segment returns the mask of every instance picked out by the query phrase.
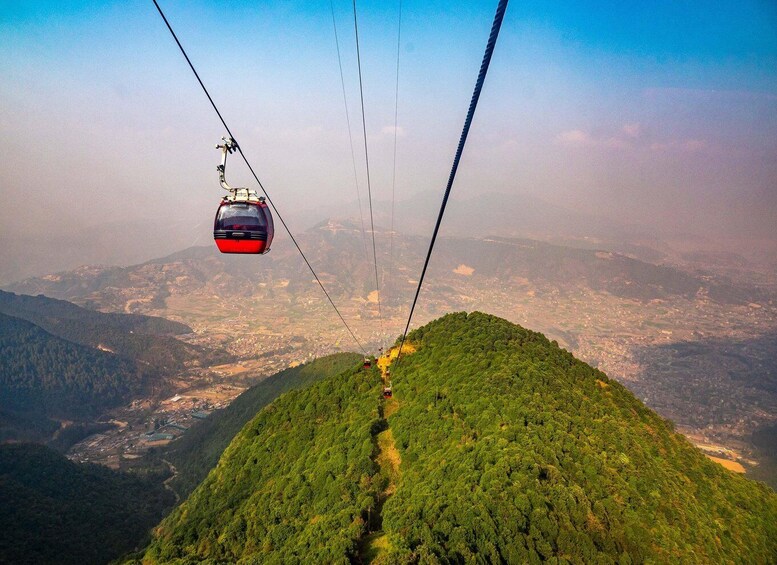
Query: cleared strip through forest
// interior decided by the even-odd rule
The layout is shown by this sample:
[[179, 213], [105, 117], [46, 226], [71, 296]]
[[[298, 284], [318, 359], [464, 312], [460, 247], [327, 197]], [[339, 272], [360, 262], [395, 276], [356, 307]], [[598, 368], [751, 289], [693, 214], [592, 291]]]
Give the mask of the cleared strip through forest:
[[[399, 481], [401, 457], [396, 447], [393, 434], [388, 424], [388, 417], [399, 409], [399, 403], [393, 395], [387, 399], [384, 395], [380, 409], [384, 428], [374, 438], [375, 443], [374, 460], [379, 468], [378, 477], [383, 488], [377, 498], [374, 511], [369, 514], [367, 529], [367, 534], [361, 541], [359, 555], [359, 561], [364, 564], [370, 563], [389, 551], [390, 545], [388, 538], [382, 526], [382, 510], [385, 503], [395, 492]], [[378, 365], [381, 370], [381, 376], [384, 386], [390, 386], [390, 378], [387, 373], [391, 360], [391, 351], [379, 360]]]

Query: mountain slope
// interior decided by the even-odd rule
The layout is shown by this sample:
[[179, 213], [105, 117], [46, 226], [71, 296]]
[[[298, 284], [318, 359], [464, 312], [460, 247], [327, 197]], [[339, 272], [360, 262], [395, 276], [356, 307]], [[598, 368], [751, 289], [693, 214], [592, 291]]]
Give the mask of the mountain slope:
[[48, 448], [30, 444], [0, 445], [0, 498], [2, 505], [0, 516], [0, 563], [14, 563], [103, 564], [142, 543], [150, 528], [173, 502], [173, 496], [158, 483], [115, 472], [99, 466], [75, 464]]
[[342, 561], [343, 556], [352, 554], [363, 527], [362, 517], [372, 503], [370, 477], [376, 470], [371, 458], [373, 446], [370, 433], [378, 420], [378, 380], [357, 369], [351, 369], [308, 388], [290, 392], [263, 410], [243, 428], [224, 453], [218, 465], [188, 499], [175, 510], [156, 531], [156, 537], [142, 562], [196, 561], [208, 559], [229, 563], [255, 558], [265, 562], [329, 563]]
[[192, 332], [191, 328], [183, 324], [157, 317], [134, 314], [104, 313], [86, 309], [69, 302], [46, 297], [21, 295], [0, 291], [0, 313], [27, 320], [54, 335], [75, 343], [110, 351], [124, 357], [133, 359], [163, 372], [183, 366], [186, 361], [207, 357], [208, 352], [180, 341], [173, 336]]
[[0, 397], [0, 408], [24, 412], [31, 412], [57, 416], [93, 416], [103, 408], [120, 401], [145, 386], [143, 374], [133, 361], [102, 351], [67, 341], [52, 335], [34, 324], [0, 313]]
[[[95, 418], [104, 411], [134, 397], [157, 390], [168, 377], [193, 365], [223, 362], [230, 358], [226, 352], [188, 344], [175, 337], [193, 331], [188, 326], [161, 318], [132, 314], [111, 314], [89, 310], [68, 302], [41, 296], [26, 296], [0, 291], [0, 440], [48, 441], [61, 425], [50, 418], [75, 421]], [[89, 424], [68, 425], [66, 433], [57, 434], [57, 447], [64, 450], [74, 441], [98, 430]]]
[[348, 353], [339, 353], [317, 359], [308, 363], [284, 370], [264, 380], [245, 391], [233, 401], [225, 409], [213, 412], [207, 419], [193, 426], [180, 438], [168, 446], [160, 456], [170, 461], [177, 470], [177, 475], [170, 483], [181, 496], [188, 496], [203, 480], [211, 469], [215, 467], [224, 450], [245, 424], [255, 416], [261, 409], [284, 393], [294, 389], [300, 389], [324, 378], [332, 376], [354, 367], [362, 361], [361, 355]]
[[149, 563], [194, 559], [276, 562], [345, 562], [358, 559], [358, 545], [367, 533], [368, 516], [388, 487], [376, 461], [379, 455], [378, 435], [388, 427], [396, 441], [398, 477], [382, 510], [382, 562], [537, 562], [550, 559], [573, 563], [710, 562], [770, 562], [777, 553], [777, 495], [766, 487], [730, 473], [709, 460], [621, 386], [540, 335], [496, 317], [475, 313], [448, 315], [413, 332], [410, 337], [417, 350], [392, 369], [396, 409], [384, 420], [377, 372], [348, 372], [286, 395], [261, 411], [235, 438], [205, 482], [161, 525], [143, 561]]
[[394, 376], [402, 408], [389, 419], [404, 463], [403, 481], [395, 496], [386, 503], [384, 525], [399, 555], [432, 554], [442, 559], [467, 560], [478, 554], [513, 562], [529, 562], [558, 556], [576, 562], [659, 561], [721, 562], [731, 560], [766, 562], [777, 554], [777, 496], [768, 488], [736, 476], [706, 458], [623, 387], [555, 346], [542, 336], [494, 317], [476, 313], [450, 315], [413, 333], [409, 338], [420, 348]]

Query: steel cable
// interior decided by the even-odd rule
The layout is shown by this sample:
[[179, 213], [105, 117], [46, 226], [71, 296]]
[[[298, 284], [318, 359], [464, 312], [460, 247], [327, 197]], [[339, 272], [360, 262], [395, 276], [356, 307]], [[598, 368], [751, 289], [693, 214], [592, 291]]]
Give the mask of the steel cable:
[[498, 5], [480, 69], [454, 159], [437, 219], [410, 311], [400, 344], [397, 359], [398, 364], [401, 358], [402, 346], [404, 345], [415, 308], [438, 234], [463, 151], [482, 89], [507, 6], [509, 0], [499, 0]]
[[235, 141], [238, 151], [246, 165], [262, 191], [277, 217], [285, 229], [318, 284], [341, 321], [363, 353], [367, 354], [366, 350], [351, 329], [337, 307], [312, 266], [264, 187], [244, 153], [241, 146], [237, 141], [203, 82], [161, 8], [156, 0], [152, 0], [167, 27], [213, 108], [230, 137]]
[[393, 281], [394, 261], [394, 242], [395, 198], [396, 176], [398, 124], [398, 115], [400, 63], [401, 30], [402, 16], [402, 0], [399, 0], [399, 8], [397, 34], [396, 69], [395, 96], [394, 130], [392, 178], [391, 213], [389, 239], [390, 237], [389, 254], [389, 268], [388, 285], [392, 294], [395, 292]]
[[354, 26], [356, 41], [358, 70], [361, 107], [361, 113], [363, 129], [364, 146], [369, 206], [375, 276], [378, 310], [379, 318], [382, 331], [382, 313], [380, 291], [380, 285], [378, 272], [373, 211], [371, 192], [371, 183], [366, 124], [364, 102], [362, 73], [358, 27], [356, 0], [353, 1]]
[[362, 238], [365, 254], [368, 258], [368, 253], [362, 209], [355, 155], [346, 91], [341, 56], [340, 48], [334, 9], [333, 0], [330, 0], [330, 4], [334, 34], [335, 39], [344, 105], [346, 121], [348, 132], [353, 169], [354, 179], [357, 195], [357, 199], [359, 211]]

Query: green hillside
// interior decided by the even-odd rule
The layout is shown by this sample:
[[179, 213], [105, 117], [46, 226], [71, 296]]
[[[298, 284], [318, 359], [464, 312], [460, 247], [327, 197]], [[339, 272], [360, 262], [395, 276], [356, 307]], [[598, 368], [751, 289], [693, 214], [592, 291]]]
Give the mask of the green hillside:
[[107, 313], [87, 309], [67, 301], [50, 298], [42, 295], [32, 296], [7, 292], [0, 290], [0, 312], [32, 321], [41, 325], [44, 320], [75, 320], [88, 325], [98, 325], [112, 328], [120, 331], [159, 335], [177, 335], [191, 333], [192, 329], [184, 324], [157, 317], [135, 314]]
[[53, 416], [84, 417], [93, 416], [106, 406], [113, 405], [144, 386], [143, 373], [134, 361], [68, 341], [52, 335], [32, 323], [0, 313], [0, 409], [14, 412]]
[[352, 552], [364, 526], [362, 518], [372, 504], [374, 493], [369, 479], [374, 473], [372, 433], [380, 421], [378, 411], [379, 382], [375, 375], [368, 376], [355, 367], [305, 389], [291, 391], [263, 410], [245, 426], [224, 453], [218, 465], [194, 492], [157, 530], [157, 537], [143, 561], [162, 562], [212, 559], [216, 562], [232, 563], [253, 557], [269, 563], [294, 562], [317, 563], [336, 562]]
[[188, 326], [162, 318], [133, 314], [104, 313], [86, 309], [69, 302], [41, 296], [28, 296], [0, 291], [0, 313], [28, 321], [42, 328], [51, 334], [71, 342], [112, 352], [117, 355], [138, 361], [158, 372], [163, 373], [181, 368], [185, 362], [195, 359], [208, 363], [226, 362], [225, 352], [212, 352], [184, 343], [173, 336], [192, 332]]
[[242, 393], [227, 408], [213, 412], [207, 419], [193, 426], [180, 438], [156, 455], [169, 461], [176, 467], [177, 474], [170, 484], [183, 497], [188, 496], [216, 465], [223, 451], [242, 428], [251, 419], [263, 408], [282, 394], [293, 389], [302, 388], [326, 377], [335, 375], [355, 366], [362, 360], [360, 355], [348, 353], [339, 353], [317, 359], [309, 363], [286, 369], [266, 379]]
[[81, 438], [101, 430], [85, 421], [97, 417], [105, 410], [164, 385], [166, 377], [191, 365], [221, 363], [232, 359], [226, 352], [189, 345], [174, 336], [191, 332], [188, 326], [160, 318], [130, 314], [107, 314], [86, 309], [65, 301], [39, 296], [26, 296], [0, 291], [0, 440], [47, 442], [60, 427], [58, 419], [75, 421], [49, 445], [63, 451]]
[[[261, 411], [230, 444], [215, 470], [161, 526], [143, 559], [144, 563], [193, 561], [286, 563], [347, 562], [366, 557], [382, 563], [510, 562], [605, 563], [770, 563], [777, 554], [777, 495], [769, 488], [736, 475], [709, 460], [625, 389], [540, 335], [491, 315], [450, 314], [410, 334], [410, 341], [419, 349], [391, 369], [395, 396], [390, 405], [381, 400], [379, 373], [351, 370], [286, 395]], [[386, 460], [401, 461], [397, 472], [387, 472]], [[368, 533], [368, 518], [378, 533]]]
[[46, 447], [30, 444], [0, 445], [0, 498], [2, 509], [0, 513], [0, 563], [27, 564], [48, 564], [101, 565], [145, 542], [149, 531], [173, 502], [173, 495], [158, 483], [115, 472], [99, 466], [75, 464]]
[[[48, 442], [50, 446], [64, 452], [69, 446], [90, 434], [100, 432], [105, 426], [90, 422], [106, 410], [147, 391], [160, 380], [160, 374], [144, 363], [95, 348], [72, 342], [52, 334], [31, 322], [0, 313], [0, 442], [15, 441]], [[60, 420], [67, 420], [72, 423], [65, 429], [60, 430]]]

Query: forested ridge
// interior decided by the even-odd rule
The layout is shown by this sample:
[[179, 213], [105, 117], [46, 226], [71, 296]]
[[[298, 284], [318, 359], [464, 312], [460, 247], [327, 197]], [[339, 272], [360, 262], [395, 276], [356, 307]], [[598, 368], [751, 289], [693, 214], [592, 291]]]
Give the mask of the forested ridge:
[[618, 383], [574, 357], [543, 336], [495, 317], [477, 313], [449, 315], [412, 333], [410, 339], [420, 349], [399, 368], [394, 379], [402, 408], [389, 419], [403, 462], [403, 482], [384, 510], [384, 527], [392, 538], [396, 558], [429, 555], [442, 560], [467, 561], [479, 556], [492, 561], [529, 562], [555, 558], [576, 562], [771, 562], [777, 554], [777, 496], [769, 488], [732, 473], [711, 461]]
[[352, 368], [305, 389], [288, 392], [265, 408], [240, 431], [206, 479], [156, 530], [156, 539], [143, 557], [144, 562], [193, 562], [208, 559], [229, 564], [254, 557], [265, 563], [337, 563], [351, 553], [364, 528], [363, 517], [373, 502], [376, 493], [371, 480], [377, 468], [372, 460], [374, 428], [379, 425], [379, 381], [374, 374], [366, 375], [355, 363]]
[[1, 407], [13, 411], [53, 415], [65, 414], [83, 416], [93, 415], [102, 408], [117, 402], [143, 387], [143, 374], [135, 362], [109, 353], [64, 340], [27, 321], [0, 313], [0, 391], [2, 395]]
[[93, 464], [76, 464], [46, 447], [32, 444], [0, 445], [0, 563], [19, 564], [47, 564], [102, 565], [144, 543], [150, 529], [174, 502], [173, 494], [164, 489], [159, 482], [123, 474]]
[[175, 466], [177, 473], [170, 485], [183, 497], [188, 496], [216, 465], [222, 453], [242, 427], [263, 408], [282, 394], [294, 389], [300, 389], [324, 378], [338, 374], [357, 365], [363, 359], [358, 354], [348, 353], [338, 353], [313, 360], [311, 362], [283, 370], [253, 386], [241, 394], [224, 409], [215, 411], [206, 419], [192, 426], [182, 437], [154, 454], [155, 458], [165, 458]]
[[208, 364], [230, 360], [228, 354], [186, 344], [174, 336], [191, 332], [189, 326], [159, 318], [130, 314], [109, 314], [89, 310], [68, 302], [40, 296], [26, 296], [0, 291], [0, 440], [47, 441], [58, 428], [60, 419], [77, 421], [65, 434], [59, 434], [57, 447], [64, 449], [73, 441], [88, 434], [90, 427], [78, 421], [97, 418], [104, 410], [160, 388], [167, 377], [191, 364]]
[[182, 342], [173, 336], [189, 333], [193, 330], [184, 324], [157, 317], [134, 314], [106, 313], [86, 309], [69, 302], [46, 297], [21, 295], [0, 291], [0, 313], [26, 320], [42, 328], [51, 334], [71, 342], [111, 352], [126, 358], [135, 360], [158, 372], [166, 372], [180, 368], [186, 361], [199, 360], [207, 362], [217, 362], [226, 360], [224, 352], [212, 352]]
[[367, 517], [386, 484], [375, 462], [378, 434], [389, 426], [401, 461], [395, 490], [382, 509], [382, 529], [387, 538], [376, 560], [385, 563], [509, 562], [608, 563], [682, 562], [687, 563], [770, 563], [777, 554], [777, 495], [770, 488], [736, 475], [713, 463], [618, 383], [580, 361], [541, 335], [492, 316], [460, 313], [448, 315], [409, 334], [416, 351], [391, 368], [396, 409], [384, 420], [378, 372], [353, 369], [283, 396], [262, 410], [236, 437], [208, 477], [160, 527], [142, 559], [144, 563], [196, 561], [286, 563], [358, 561], [360, 544], [368, 533]]

